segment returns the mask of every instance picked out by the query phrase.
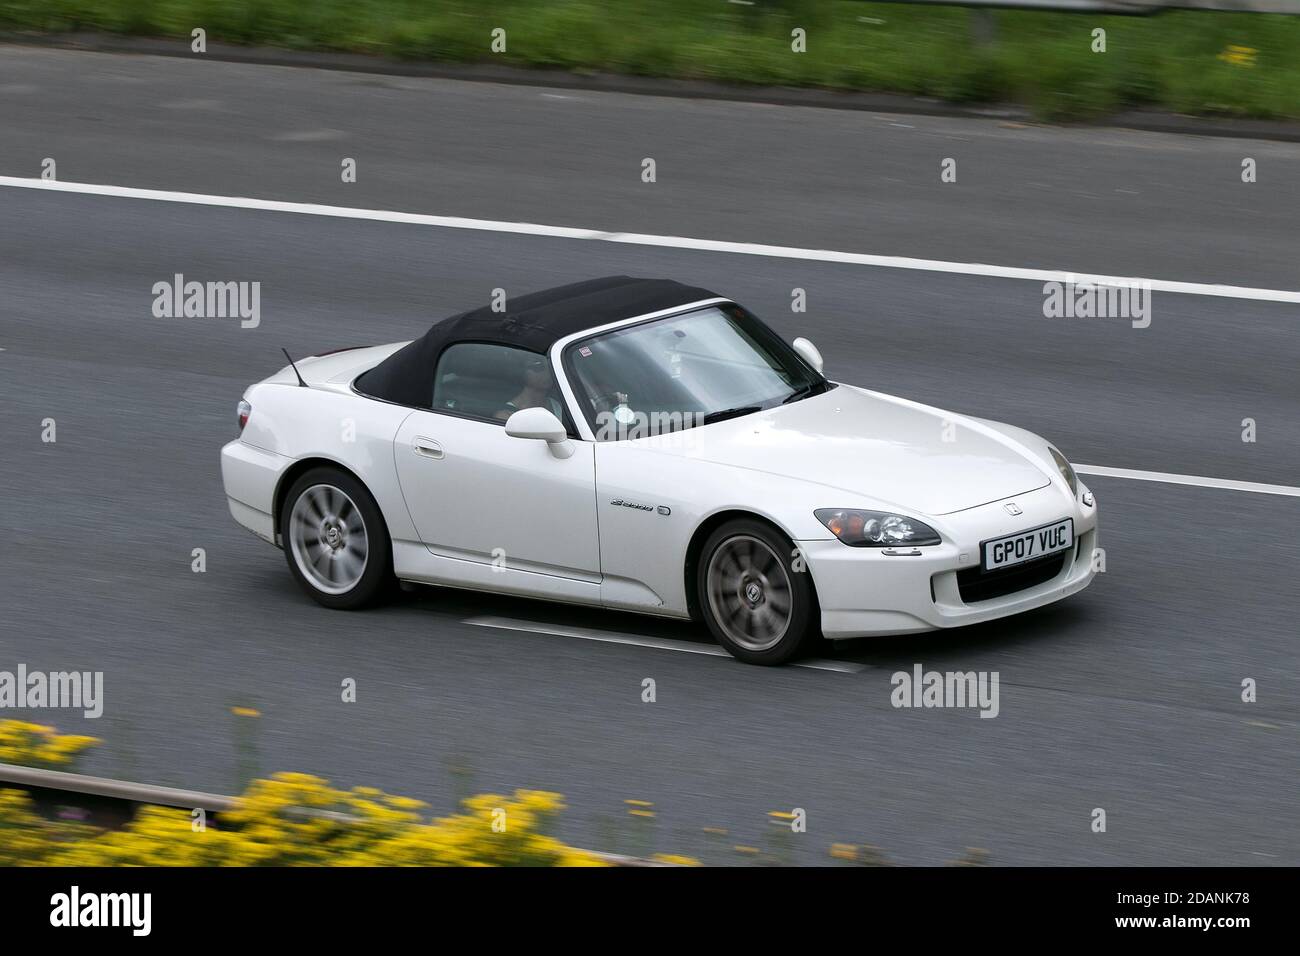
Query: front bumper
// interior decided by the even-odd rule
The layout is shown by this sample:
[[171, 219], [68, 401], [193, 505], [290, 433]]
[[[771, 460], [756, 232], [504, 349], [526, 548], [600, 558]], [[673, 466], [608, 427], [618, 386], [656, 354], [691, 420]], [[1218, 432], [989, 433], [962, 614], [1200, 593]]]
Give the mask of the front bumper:
[[[944, 538], [940, 545], [919, 548], [920, 556], [888, 556], [881, 549], [848, 547], [836, 539], [797, 542], [814, 581], [821, 609], [823, 636], [833, 639], [913, 633], [988, 621], [1052, 603], [1086, 588], [1095, 575], [1093, 556], [1097, 547], [1097, 508], [1070, 501], [1055, 483], [1038, 491], [979, 506], [938, 519], [922, 518]], [[980, 566], [980, 542], [1066, 518], [1073, 517], [1075, 542], [1054, 574], [1022, 589], [983, 600], [963, 600], [957, 572]], [[1013, 499], [1023, 513], [1012, 518], [1002, 506]]]

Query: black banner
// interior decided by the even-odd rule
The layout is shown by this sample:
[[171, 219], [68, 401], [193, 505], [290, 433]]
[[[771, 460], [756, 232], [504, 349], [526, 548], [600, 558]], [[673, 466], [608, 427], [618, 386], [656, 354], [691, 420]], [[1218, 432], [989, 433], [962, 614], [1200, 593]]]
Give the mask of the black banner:
[[741, 933], [779, 918], [790, 926], [843, 927], [855, 935], [915, 935], [919, 943], [932, 930], [969, 928], [974, 939], [1034, 937], [1046, 930], [1064, 938], [1126, 935], [1184, 940], [1195, 935], [1230, 944], [1242, 933], [1282, 928], [1282, 907], [1292, 894], [1294, 870], [1174, 869], [633, 868], [548, 870], [508, 869], [339, 869], [1, 869], [3, 926], [9, 939], [48, 934], [128, 943], [146, 939], [249, 943], [269, 938], [332, 943], [433, 930], [482, 935], [484, 944], [499, 945], [511, 931], [537, 944], [562, 921], [572, 932], [667, 933], [676, 925], [685, 931], [700, 920], [721, 921]]

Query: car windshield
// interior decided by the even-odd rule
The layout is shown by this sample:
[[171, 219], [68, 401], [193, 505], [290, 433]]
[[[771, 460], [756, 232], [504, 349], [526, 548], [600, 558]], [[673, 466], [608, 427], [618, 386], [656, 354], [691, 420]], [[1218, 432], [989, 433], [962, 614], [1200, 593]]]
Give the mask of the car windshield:
[[612, 330], [571, 344], [563, 355], [566, 371], [583, 413], [599, 441], [629, 439], [670, 432], [748, 414], [825, 391], [832, 386], [823, 376], [765, 325], [738, 306], [727, 304]]

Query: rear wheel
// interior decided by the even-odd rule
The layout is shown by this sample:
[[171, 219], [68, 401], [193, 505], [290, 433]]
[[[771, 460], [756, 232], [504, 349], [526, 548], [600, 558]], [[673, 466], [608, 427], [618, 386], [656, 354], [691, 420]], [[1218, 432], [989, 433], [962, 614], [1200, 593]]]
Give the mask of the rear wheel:
[[759, 521], [741, 519], [723, 525], [706, 539], [698, 566], [697, 593], [706, 624], [722, 646], [739, 659], [754, 664], [773, 665], [785, 663], [804, 651], [817, 637], [815, 596], [806, 570], [795, 571], [792, 544], [775, 530]]
[[337, 609], [355, 609], [374, 602], [391, 578], [391, 545], [382, 517], [372, 496], [360, 482], [340, 469], [324, 467], [310, 470], [294, 482], [285, 499], [281, 517], [281, 537], [291, 572], [307, 593], [324, 606]]

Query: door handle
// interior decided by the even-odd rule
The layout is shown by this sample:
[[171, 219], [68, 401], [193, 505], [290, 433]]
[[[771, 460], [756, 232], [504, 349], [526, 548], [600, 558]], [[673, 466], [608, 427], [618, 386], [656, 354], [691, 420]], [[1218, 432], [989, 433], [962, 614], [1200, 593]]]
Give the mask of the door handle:
[[413, 441], [413, 447], [414, 453], [423, 457], [435, 459], [441, 459], [445, 456], [442, 447], [438, 442], [428, 438], [422, 437], [416, 437]]

